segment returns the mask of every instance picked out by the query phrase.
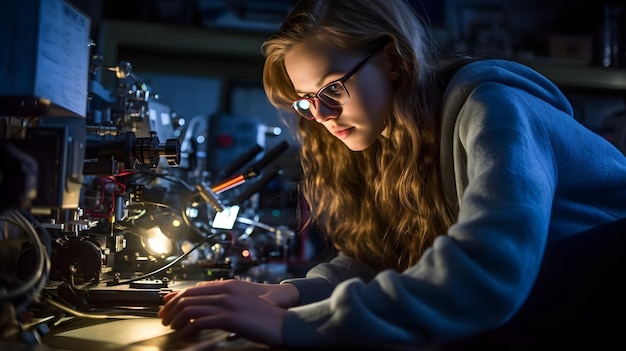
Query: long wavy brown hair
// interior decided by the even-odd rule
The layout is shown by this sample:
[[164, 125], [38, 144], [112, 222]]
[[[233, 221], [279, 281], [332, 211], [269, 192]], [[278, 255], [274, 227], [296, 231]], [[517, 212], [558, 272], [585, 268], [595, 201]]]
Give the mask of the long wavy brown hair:
[[[310, 222], [323, 229], [337, 249], [378, 269], [390, 268], [403, 270], [416, 263], [426, 248], [431, 246], [435, 237], [445, 233], [454, 220], [442, 190], [439, 162], [441, 89], [435, 74], [438, 57], [434, 42], [420, 18], [404, 0], [303, 0], [296, 5], [279, 30], [264, 43], [262, 49], [266, 59], [263, 74], [264, 89], [271, 103], [280, 110], [289, 112], [285, 119], [287, 123], [297, 121], [297, 137], [301, 143], [300, 160], [303, 174], [301, 190], [310, 208]], [[365, 151], [353, 152], [333, 136], [319, 123], [296, 117], [290, 105], [298, 97], [285, 69], [284, 56], [294, 45], [311, 38], [323, 39], [332, 49], [365, 52], [375, 49], [383, 41], [393, 43], [398, 57], [396, 64], [400, 75], [395, 86], [393, 108], [387, 118], [388, 138], [381, 137]]]

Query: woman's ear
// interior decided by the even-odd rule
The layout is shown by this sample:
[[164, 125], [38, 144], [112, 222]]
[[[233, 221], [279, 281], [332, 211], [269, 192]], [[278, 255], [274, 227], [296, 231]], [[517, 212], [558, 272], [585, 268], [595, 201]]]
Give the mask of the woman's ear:
[[386, 64], [387, 69], [389, 73], [390, 80], [397, 80], [400, 76], [400, 68], [399, 64], [400, 60], [400, 57], [393, 41], [389, 41], [383, 49], [384, 57]]

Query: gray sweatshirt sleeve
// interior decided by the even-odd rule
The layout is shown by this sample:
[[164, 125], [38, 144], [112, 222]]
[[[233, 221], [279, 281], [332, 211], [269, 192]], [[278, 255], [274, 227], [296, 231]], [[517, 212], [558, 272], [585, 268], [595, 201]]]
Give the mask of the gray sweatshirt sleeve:
[[373, 269], [362, 263], [359, 262], [340, 252], [337, 256], [328, 262], [319, 264], [308, 271], [305, 278], [300, 278], [288, 279], [281, 282], [294, 284], [298, 289], [300, 293], [300, 305], [307, 304], [328, 298], [336, 286], [340, 283], [350, 278], [359, 278], [364, 281], [368, 281], [372, 279], [376, 273]]

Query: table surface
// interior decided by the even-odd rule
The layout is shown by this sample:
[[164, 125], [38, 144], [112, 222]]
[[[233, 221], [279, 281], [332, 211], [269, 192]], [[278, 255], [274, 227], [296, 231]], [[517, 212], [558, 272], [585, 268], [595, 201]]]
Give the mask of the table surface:
[[[171, 328], [162, 325], [160, 319], [153, 317], [140, 317], [125, 319], [104, 319], [100, 320], [84, 318], [70, 317], [55, 326], [46, 334], [42, 336], [40, 345], [28, 345], [16, 342], [0, 342], [0, 350], [5, 351], [162, 351], [269, 351], [287, 351], [291, 349], [279, 348], [273, 348], [244, 339], [227, 339], [230, 333], [218, 330], [207, 330], [201, 333], [197, 339], [192, 342], [179, 340]], [[415, 351], [435, 351], [430, 348], [409, 348], [392, 346], [381, 348], [368, 348], [358, 347], [353, 350]], [[336, 349], [330, 348], [325, 350], [347, 351], [351, 348], [342, 347]]]
[[183, 350], [187, 351], [198, 350], [229, 350], [253, 351], [268, 350], [278, 350], [243, 339], [228, 340], [229, 333], [217, 330], [206, 330], [193, 342], [179, 340], [171, 328], [163, 326], [158, 318], [148, 317], [140, 317], [125, 319], [105, 319], [101, 320], [71, 317], [66, 319], [42, 336], [40, 344], [30, 345], [16, 340], [0, 341], [0, 349], [6, 351], [131, 351]]

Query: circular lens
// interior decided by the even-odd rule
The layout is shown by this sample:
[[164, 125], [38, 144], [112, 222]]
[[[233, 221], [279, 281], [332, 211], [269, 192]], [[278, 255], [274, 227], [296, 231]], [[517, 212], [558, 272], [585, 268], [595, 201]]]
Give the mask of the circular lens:
[[313, 119], [313, 116], [310, 109], [311, 107], [311, 101], [307, 99], [301, 99], [296, 101], [295, 101], [292, 106], [303, 118], [308, 119]]
[[310, 108], [311, 102], [305, 99], [301, 99], [303, 100], [299, 100], [294, 103], [294, 107], [299, 111], [308, 111]]

